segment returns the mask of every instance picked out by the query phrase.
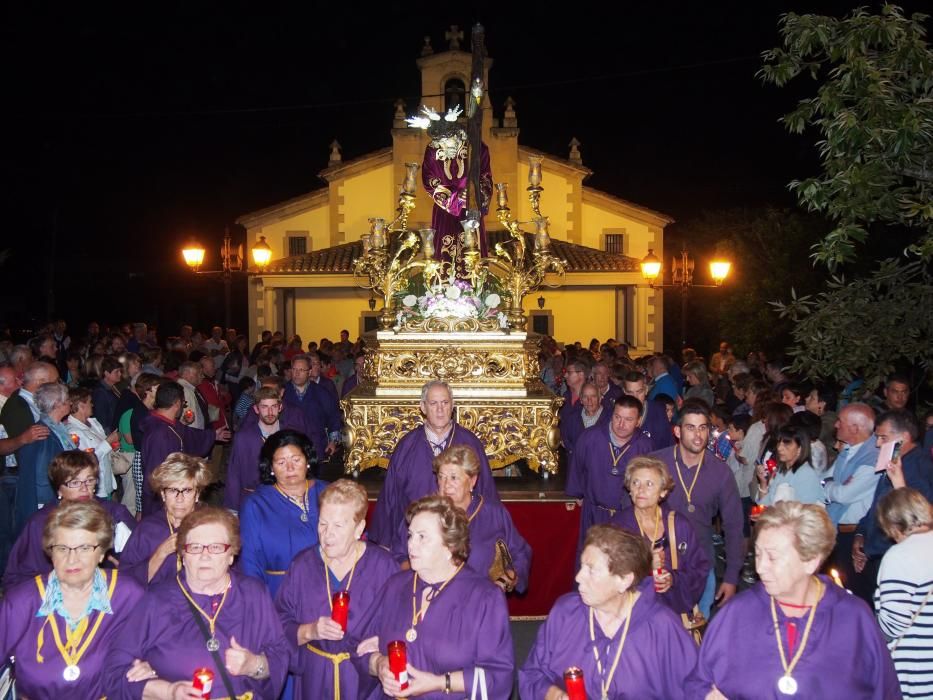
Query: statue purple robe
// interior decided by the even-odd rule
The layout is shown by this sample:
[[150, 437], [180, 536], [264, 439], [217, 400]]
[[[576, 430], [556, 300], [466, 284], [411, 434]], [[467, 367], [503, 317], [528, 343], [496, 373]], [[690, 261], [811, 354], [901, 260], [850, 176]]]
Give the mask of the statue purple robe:
[[[0, 659], [6, 660], [11, 655], [16, 657], [15, 668], [18, 694], [31, 700], [48, 700], [98, 698], [108, 695], [104, 678], [115, 638], [127, 628], [132, 631], [135, 627], [135, 613], [145, 591], [131, 578], [114, 571], [105, 571], [104, 575], [108, 588], [114, 575], [117, 580], [110, 599], [111, 613], [103, 613], [100, 626], [79, 661], [80, 676], [74, 681], [66, 681], [63, 676], [66, 664], [55, 643], [49, 624], [57, 624], [63, 639], [68, 623], [56, 613], [51, 621], [45, 616], [36, 617], [43, 602], [34, 579], [22, 582], [7, 591], [0, 607]], [[98, 613], [92, 611], [89, 621], [89, 630], [94, 626]], [[44, 587], [49, 576], [43, 575], [42, 580]], [[39, 646], [40, 633], [43, 641]]]
[[[400, 524], [404, 521], [404, 513], [410, 503], [424, 496], [436, 493], [437, 485], [432, 466], [434, 452], [428, 440], [423, 426], [418, 426], [400, 439], [390, 458], [386, 476], [367, 530], [367, 540], [391, 548]], [[444, 450], [452, 445], [463, 444], [473, 448], [480, 460], [480, 471], [476, 489], [489, 502], [500, 502], [484, 446], [474, 433], [454, 422], [451, 432], [443, 446]]]
[[[620, 449], [611, 446], [610, 434], [611, 424], [605, 423], [585, 430], [577, 441], [570, 466], [565, 489], [566, 495], [583, 500], [577, 554], [577, 561], [582, 551], [582, 546], [588, 529], [593, 525], [606, 523], [618, 512], [632, 504], [624, 485], [625, 470], [629, 460], [652, 451], [649, 438], [636, 431], [627, 444]], [[615, 465], [613, 459], [619, 459]]]
[[[683, 628], [679, 618], [654, 595], [652, 578], [648, 577], [639, 584], [640, 595], [632, 609], [630, 626], [615, 672], [609, 681], [606, 697], [614, 699], [628, 698], [674, 700], [684, 697], [683, 685], [697, 658], [697, 646]], [[607, 676], [625, 625], [620, 626], [613, 639], [608, 639], [594, 622], [592, 640], [589, 627], [589, 609], [577, 593], [568, 593], [557, 600], [539, 631], [535, 643], [518, 675], [519, 691], [522, 698], [544, 698], [550, 685], [564, 690], [563, 672], [572, 666], [582, 669], [588, 698], [600, 698], [600, 677], [593, 651], [594, 645], [600, 651], [604, 672]], [[736, 700], [744, 695], [728, 696]]]
[[[670, 513], [674, 513], [674, 524], [678, 550], [678, 569], [672, 572], [672, 584], [670, 589], [662, 594], [657, 594], [659, 599], [677, 613], [689, 613], [699, 601], [705, 587], [711, 563], [706, 554], [706, 547], [699, 541], [689, 520], [682, 514], [671, 510], [666, 504], [662, 504], [660, 522], [663, 527], [663, 535], [659, 544], [665, 555], [665, 569], [671, 570], [671, 559], [670, 535], [668, 527]], [[627, 508], [611, 518], [610, 522], [634, 534], [640, 534], [634, 508]]]
[[[226, 697], [227, 693], [203, 635], [177, 582], [174, 578], [151, 588], [142, 599], [133, 614], [133, 624], [124, 627], [116, 637], [107, 667], [105, 689], [110, 700], [141, 700], [146, 681], [130, 682], [125, 676], [135, 658], [148, 662], [163, 681], [191, 680], [194, 670], [204, 667], [214, 672], [214, 697]], [[268, 677], [261, 680], [242, 675], [231, 675], [234, 691], [238, 696], [251, 691], [254, 698], [277, 698], [284, 685], [290, 650], [278, 614], [263, 582], [230, 570], [231, 583], [224, 606], [218, 609], [215, 635], [220, 644], [219, 656], [222, 660], [233, 636], [241, 646], [255, 653], [264, 653], [268, 661]], [[204, 610], [215, 610], [222, 596], [192, 594], [193, 599]]]
[[325, 575], [325, 566], [318, 547], [306, 549], [295, 557], [278, 590], [275, 601], [291, 651], [290, 671], [295, 675], [293, 700], [328, 700], [335, 697], [356, 698], [364, 696], [360, 691], [360, 680], [355, 667], [346, 660], [338, 663], [337, 670], [340, 685], [339, 694], [335, 694], [335, 668], [332, 660], [310, 650], [308, 645], [327, 654], [338, 654], [344, 651], [344, 641], [317, 640], [307, 645], [296, 646], [298, 626], [315, 621], [322, 616], [330, 616], [331, 608], [325, 576], [330, 576], [330, 592], [348, 590], [350, 597], [348, 624], [348, 634], [353, 634], [365, 612], [377, 598], [385, 582], [400, 569], [398, 564], [384, 549], [371, 544], [364, 544], [365, 550], [355, 566], [351, 581], [349, 573], [342, 581], [335, 581], [329, 570]]
[[[902, 696], [892, 660], [879, 627], [869, 607], [822, 575], [824, 593], [818, 605], [804, 650], [791, 675], [797, 685], [796, 698], [858, 698], [868, 700], [897, 700]], [[791, 697], [780, 692], [777, 685], [784, 672], [776, 641], [770, 606], [770, 596], [759, 582], [752, 588], [737, 595], [719, 610], [710, 623], [702, 643], [697, 664], [686, 682], [686, 698], [703, 700], [714, 684], [726, 698], [772, 698], [776, 700]], [[776, 606], [779, 626], [787, 652], [787, 619], [780, 607]], [[806, 617], [796, 619], [798, 644], [802, 642]]]
[[[467, 691], [463, 695], [469, 698], [477, 666], [484, 668], [489, 700], [506, 700], [512, 696], [514, 656], [506, 599], [502, 591], [486, 578], [464, 567], [449, 582], [445, 589], [433, 599], [423, 619], [417, 625], [415, 642], [406, 642], [407, 660], [412, 667], [435, 674], [462, 670]], [[412, 625], [411, 603], [414, 572], [406, 571], [396, 574], [387, 581], [376, 600], [365, 613], [356, 632], [349, 636], [348, 649], [355, 650], [359, 642], [373, 636], [378, 636], [380, 652], [384, 654], [388, 643], [394, 640], [405, 640], [405, 634]], [[368, 678], [369, 653], [351, 659], [360, 676]], [[445, 700], [451, 697], [440, 691], [421, 695], [422, 700]], [[415, 596], [422, 596], [425, 584], [419, 580]], [[369, 698], [385, 698], [380, 686]]]
[[[435, 229], [435, 258], [443, 261], [462, 260], [457, 254], [458, 245], [462, 231], [461, 222], [465, 219], [467, 206], [466, 197], [468, 183], [467, 170], [468, 148], [464, 133], [462, 138], [453, 135], [442, 142], [455, 144], [446, 148], [434, 140], [426, 148], [422, 165], [422, 181], [425, 189], [434, 202], [431, 227]], [[481, 257], [488, 257], [488, 247], [485, 228], [484, 217], [488, 211], [492, 193], [492, 177], [489, 150], [486, 144], [482, 144], [480, 158], [480, 191], [477, 198], [480, 204], [481, 213], [478, 246]], [[458, 263], [458, 277], [461, 271]]]

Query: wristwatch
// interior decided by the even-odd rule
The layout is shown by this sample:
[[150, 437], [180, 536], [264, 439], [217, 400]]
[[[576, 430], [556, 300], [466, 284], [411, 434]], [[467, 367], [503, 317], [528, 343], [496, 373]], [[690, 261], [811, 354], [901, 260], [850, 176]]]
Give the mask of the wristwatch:
[[266, 673], [266, 668], [265, 663], [262, 656], [259, 656], [258, 664], [256, 669], [252, 675], [252, 677], [256, 679], [260, 679], [264, 677]]

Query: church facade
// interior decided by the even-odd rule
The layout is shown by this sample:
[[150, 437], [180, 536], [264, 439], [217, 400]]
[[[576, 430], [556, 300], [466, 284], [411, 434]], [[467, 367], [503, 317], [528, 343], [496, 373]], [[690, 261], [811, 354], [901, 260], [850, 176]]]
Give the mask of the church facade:
[[[548, 217], [555, 253], [567, 260], [567, 273], [554, 284], [524, 298], [530, 330], [549, 333], [562, 342], [612, 337], [628, 343], [635, 354], [661, 349], [663, 318], [662, 292], [645, 284], [638, 265], [649, 249], [664, 259], [664, 230], [672, 218], [583, 184], [592, 172], [583, 165], [577, 142], [571, 140], [568, 158], [545, 153], [519, 143], [518, 120], [510, 98], [497, 119], [487, 100], [483, 107], [483, 140], [489, 148], [494, 183], [508, 182], [512, 214], [522, 222], [533, 218], [526, 192], [530, 157], [542, 158], [541, 212]], [[266, 329], [300, 334], [305, 341], [328, 337], [336, 339], [341, 329], [349, 330], [352, 338], [373, 326], [380, 309], [371, 310], [369, 292], [358, 287], [352, 273], [353, 263], [362, 253], [361, 235], [369, 231], [371, 216], [392, 219], [407, 162], [421, 163], [429, 138], [422, 130], [407, 128], [405, 105], [398, 101], [391, 129], [391, 146], [345, 162], [335, 141], [332, 145], [329, 166], [319, 173], [325, 187], [240, 217], [237, 222], [247, 230], [247, 248], [263, 236], [273, 252], [271, 264], [249, 284], [249, 334], [253, 339]], [[422, 78], [422, 103], [441, 112], [447, 107], [462, 103], [471, 68], [471, 54], [460, 49], [457, 29], [451, 28], [449, 49], [435, 54], [427, 44], [417, 62]], [[429, 226], [433, 201], [420, 186], [410, 227]], [[492, 206], [484, 224], [492, 239], [504, 234]], [[485, 67], [487, 87], [492, 60], [487, 58]]]

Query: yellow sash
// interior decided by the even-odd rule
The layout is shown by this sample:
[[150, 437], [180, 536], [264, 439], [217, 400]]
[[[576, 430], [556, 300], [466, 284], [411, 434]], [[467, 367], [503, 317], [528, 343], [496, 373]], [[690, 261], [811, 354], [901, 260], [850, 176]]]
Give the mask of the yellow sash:
[[305, 645], [308, 650], [315, 654], [328, 659], [332, 662], [334, 675], [334, 700], [341, 700], [340, 689], [340, 682], [339, 665], [350, 658], [350, 654], [345, 652], [337, 654], [329, 653], [315, 647], [309, 643]]

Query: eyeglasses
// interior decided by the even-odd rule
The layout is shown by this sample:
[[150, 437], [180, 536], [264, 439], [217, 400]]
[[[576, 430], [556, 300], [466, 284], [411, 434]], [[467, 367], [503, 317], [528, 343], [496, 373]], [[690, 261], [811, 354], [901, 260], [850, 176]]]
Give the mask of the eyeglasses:
[[166, 496], [174, 496], [176, 499], [180, 497], [187, 497], [196, 491], [195, 489], [190, 487], [184, 488], [179, 488], [169, 487], [162, 490]]
[[184, 550], [187, 554], [198, 555], [206, 551], [211, 554], [222, 554], [227, 552], [232, 545], [225, 543], [212, 543], [208, 544], [196, 543], [184, 544]]
[[84, 480], [73, 479], [65, 482], [64, 484], [67, 488], [75, 490], [81, 489], [83, 487], [87, 487], [88, 490], [93, 490], [96, 486], [99, 480], [95, 477], [91, 477], [91, 478]]
[[66, 557], [73, 552], [82, 555], [87, 555], [93, 552], [101, 546], [99, 545], [83, 544], [75, 547], [71, 547], [64, 545], [57, 544], [49, 546], [52, 553], [61, 556]]

